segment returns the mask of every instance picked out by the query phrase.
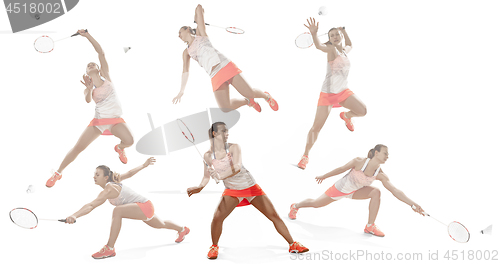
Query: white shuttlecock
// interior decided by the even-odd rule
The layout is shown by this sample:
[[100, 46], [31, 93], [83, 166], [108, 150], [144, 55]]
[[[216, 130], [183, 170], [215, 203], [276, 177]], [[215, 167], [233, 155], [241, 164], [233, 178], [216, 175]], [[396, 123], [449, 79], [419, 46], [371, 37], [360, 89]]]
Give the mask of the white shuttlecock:
[[30, 193], [33, 193], [35, 191], [35, 187], [33, 185], [29, 185], [27, 190], [25, 191], [29, 194]]
[[132, 48], [130, 47], [125, 47], [123, 48], [125, 53], [126, 53]]
[[327, 10], [326, 6], [321, 6], [319, 9], [319, 10], [318, 14], [321, 15], [327, 15]]
[[492, 225], [491, 225], [486, 228], [480, 231], [482, 233], [480, 234], [484, 234], [491, 235], [492, 233]]

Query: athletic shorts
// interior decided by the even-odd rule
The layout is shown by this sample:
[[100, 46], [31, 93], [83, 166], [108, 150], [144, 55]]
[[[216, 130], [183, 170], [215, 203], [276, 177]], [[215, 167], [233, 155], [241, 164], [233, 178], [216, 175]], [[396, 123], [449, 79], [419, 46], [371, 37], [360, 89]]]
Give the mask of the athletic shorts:
[[339, 103], [344, 101], [350, 96], [354, 94], [350, 89], [346, 89], [341, 92], [336, 94], [334, 93], [326, 93], [320, 92], [320, 97], [318, 101], [318, 106], [327, 106], [332, 105], [332, 108], [338, 107], [342, 107]]
[[220, 88], [221, 85], [225, 83], [231, 84], [232, 82], [233, 77], [242, 72], [233, 62], [229, 62], [224, 68], [220, 69], [214, 77], [212, 77], [211, 81], [212, 83], [213, 91], [215, 91]]
[[225, 189], [225, 190], [222, 195], [223, 196], [229, 196], [233, 197], [238, 198], [239, 202], [240, 203], [236, 206], [239, 207], [249, 205], [252, 200], [257, 196], [265, 195], [264, 191], [261, 188], [258, 184], [256, 184], [248, 188], [240, 190], [229, 189]]
[[121, 118], [114, 118], [98, 119], [94, 118], [87, 127], [94, 126], [97, 128], [101, 131], [102, 135], [113, 135], [110, 131], [113, 126], [119, 123], [125, 123], [125, 121]]
[[148, 221], [151, 220], [154, 216], [154, 207], [151, 201], [149, 199], [147, 202], [143, 203], [135, 203], [139, 206], [141, 210], [147, 218], [148, 219], [144, 221]]
[[352, 199], [353, 194], [357, 191], [354, 191], [350, 193], [345, 193], [338, 191], [338, 189], [334, 186], [336, 185], [332, 185], [325, 193], [327, 195], [331, 198], [336, 201], [341, 199], [343, 198], [347, 198]]

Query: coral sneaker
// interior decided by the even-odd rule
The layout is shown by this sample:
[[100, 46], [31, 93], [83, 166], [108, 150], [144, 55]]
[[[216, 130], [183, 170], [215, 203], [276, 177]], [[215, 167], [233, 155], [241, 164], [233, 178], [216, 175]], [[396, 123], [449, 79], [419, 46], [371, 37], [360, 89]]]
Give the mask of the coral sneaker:
[[288, 215], [290, 219], [294, 220], [296, 219], [296, 215], [298, 211], [298, 208], [295, 207], [295, 203], [293, 203], [290, 207], [290, 211]]
[[350, 131], [354, 131], [354, 127], [352, 121], [351, 123], [351, 118], [347, 118], [345, 115], [345, 112], [341, 112], [340, 114], [340, 118], [345, 121], [346, 126]]
[[383, 237], [386, 235], [374, 224], [369, 227], [366, 224], [364, 231], [366, 233], [368, 233], [376, 236]]
[[123, 164], [127, 164], [128, 160], [125, 154], [125, 151], [119, 148], [117, 144], [114, 148], [115, 151], [119, 154], [119, 158], [120, 160]]
[[248, 106], [253, 107], [256, 111], [260, 113], [261, 111], [261, 106], [256, 102], [255, 102], [253, 98], [247, 100], [249, 100]]
[[92, 257], [95, 259], [101, 259], [115, 256], [116, 254], [114, 249], [111, 250], [109, 247], [110, 246], [105, 245], [99, 252], [93, 254]]
[[46, 183], [46, 187], [50, 188], [54, 186], [57, 180], [60, 180], [62, 178], [62, 174], [61, 174], [56, 171], [57, 172], [54, 172], [52, 176], [48, 179]]
[[219, 247], [216, 245], [212, 245], [210, 248], [209, 253], [208, 251], [207, 258], [210, 259], [216, 259], [218, 257], [218, 253]]
[[180, 232], [178, 232], [178, 238], [174, 241], [178, 243], [179, 243], [183, 241], [186, 235], [189, 234], [190, 230], [188, 227], [184, 227], [184, 230]]
[[308, 164], [309, 159], [308, 156], [303, 155], [300, 161], [297, 166], [301, 169], [305, 170], [303, 169], [305, 169], [307, 164]]
[[274, 100], [268, 92], [263, 92], [268, 95], [268, 99], [265, 101], [269, 103], [269, 104], [272, 109], [272, 110], [276, 111], [280, 108], [279, 107], [275, 99]]
[[289, 250], [290, 253], [301, 253], [308, 252], [309, 250], [309, 249], [305, 247], [300, 243], [295, 241], [290, 247]]

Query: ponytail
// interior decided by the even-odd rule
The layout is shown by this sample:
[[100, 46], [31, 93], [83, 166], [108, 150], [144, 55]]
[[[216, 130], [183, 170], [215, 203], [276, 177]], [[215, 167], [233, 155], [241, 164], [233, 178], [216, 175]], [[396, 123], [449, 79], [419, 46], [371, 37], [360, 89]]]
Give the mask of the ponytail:
[[382, 147], [386, 147], [386, 148], [388, 147], [382, 144], [377, 144], [376, 146], [369, 151], [367, 157], [371, 159], [372, 158], [374, 157], [376, 151], [379, 152], [380, 152]]
[[108, 176], [108, 182], [110, 182], [119, 183], [121, 180], [121, 176], [120, 174], [116, 172], [112, 172], [109, 167], [104, 165], [101, 165], [97, 167], [97, 169], [101, 169], [103, 171], [104, 175], [104, 176]]

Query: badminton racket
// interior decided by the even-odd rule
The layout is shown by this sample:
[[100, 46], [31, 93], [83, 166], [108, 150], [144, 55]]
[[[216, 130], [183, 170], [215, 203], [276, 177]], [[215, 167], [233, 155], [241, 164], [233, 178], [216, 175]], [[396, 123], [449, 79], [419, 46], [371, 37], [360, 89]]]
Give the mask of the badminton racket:
[[[180, 130], [187, 140], [192, 143], [195, 147], [200, 156], [204, 163], [207, 167], [208, 168], [210, 167], [206, 162], [203, 157], [199, 150], [197, 148], [195, 143], [195, 139], [193, 135], [187, 126], [181, 119], [177, 119], [177, 124]], [[217, 178], [216, 178], [214, 178], [214, 179], [218, 185], [219, 181]]]
[[[67, 39], [75, 36], [80, 35], [78, 32], [72, 35], [55, 41], [51, 38], [48, 36], [44, 35], [40, 37], [35, 40], [34, 45], [35, 50], [41, 53], [47, 53], [51, 52], [54, 48], [55, 42]], [[86, 29], [85, 32], [89, 32]]]
[[[448, 233], [451, 238], [456, 241], [461, 243], [465, 243], [469, 241], [470, 237], [470, 234], [467, 228], [462, 224], [456, 221], [454, 221], [448, 224], [448, 225], [435, 218], [428, 214], [428, 213], [424, 212], [425, 215], [428, 216], [447, 227]], [[412, 209], [416, 209], [415, 205], [412, 205]]]
[[[66, 219], [43, 219], [39, 218], [30, 210], [26, 208], [16, 208], [12, 210], [9, 213], [10, 218], [13, 223], [23, 228], [29, 229], [33, 229], [37, 227], [38, 225], [38, 220], [44, 220], [53, 221], [66, 222]], [[76, 224], [76, 219], [75, 222]]]
[[[244, 30], [239, 28], [233, 27], [223, 27], [210, 24], [206, 23], [204, 24], [213, 27], [224, 29], [228, 32], [234, 34], [244, 34], [245, 32]], [[193, 22], [196, 23], [196, 22], [197, 21]]]
[[[314, 44], [312, 36], [310, 32], [305, 32], [301, 34], [295, 39], [295, 43], [298, 48], [305, 49], [310, 47]], [[317, 36], [319, 37], [324, 36], [328, 34], [329, 33], [325, 33], [323, 34]], [[345, 27], [342, 28], [345, 29]]]

